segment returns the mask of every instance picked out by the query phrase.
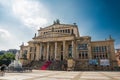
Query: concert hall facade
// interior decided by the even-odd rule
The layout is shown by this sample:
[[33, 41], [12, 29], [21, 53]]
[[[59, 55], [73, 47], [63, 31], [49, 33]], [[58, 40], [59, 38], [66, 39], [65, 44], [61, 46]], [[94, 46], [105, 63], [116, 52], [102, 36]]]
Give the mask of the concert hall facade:
[[[28, 61], [39, 61], [43, 60], [44, 61], [57, 60], [61, 61], [66, 60], [70, 58], [74, 59], [75, 63], [75, 68], [76, 66], [77, 70], [85, 70], [90, 68], [91, 69], [112, 69], [116, 66], [117, 66], [116, 63], [115, 53], [114, 46], [114, 40], [110, 35], [108, 39], [100, 41], [91, 41], [91, 37], [89, 36], [80, 36], [79, 30], [77, 25], [75, 24], [77, 23], [71, 24], [61, 24], [59, 20], [55, 20], [53, 24], [44, 28], [40, 28], [38, 31], [38, 34], [33, 37], [32, 40], [29, 41], [27, 46], [26, 47], [23, 43], [20, 47], [20, 52], [21, 58], [24, 57], [25, 54]], [[96, 33], [97, 35], [97, 32]]]

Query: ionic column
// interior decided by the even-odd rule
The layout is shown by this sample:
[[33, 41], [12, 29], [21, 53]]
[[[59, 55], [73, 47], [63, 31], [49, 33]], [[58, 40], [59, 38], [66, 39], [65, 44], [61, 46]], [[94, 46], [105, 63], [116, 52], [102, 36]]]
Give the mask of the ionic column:
[[40, 43], [40, 56], [39, 56], [41, 60], [42, 50], [42, 43]]
[[66, 55], [66, 50], [65, 43], [67, 42], [63, 41], [63, 59], [65, 59]]
[[[75, 47], [76, 45], [76, 50], [75, 48], [76, 52], [75, 50], [76, 54], [76, 58], [79, 59], [79, 57], [78, 46], [77, 41]], [[80, 53], [81, 55], [81, 52]], [[80, 58], [81, 58], [81, 57], [80, 56]]]
[[74, 41], [72, 41], [72, 56], [74, 59], [75, 55], [74, 57], [75, 51], [74, 50], [75, 44], [74, 46]]
[[40, 53], [39, 55], [40, 49], [39, 47], [41, 46], [38, 44], [36, 44], [36, 58], [37, 62], [39, 59]]
[[42, 49], [43, 51], [43, 60], [46, 60], [47, 58], [47, 44], [44, 44], [44, 49]]
[[55, 55], [54, 59], [56, 60], [57, 56], [57, 42], [55, 42], [55, 53], [54, 57]]
[[92, 52], [91, 54], [92, 50], [91, 52], [92, 49], [90, 43], [88, 43], [88, 51], [89, 55], [88, 53], [88, 59], [92, 59]]
[[45, 60], [48, 60], [49, 56], [49, 41], [47, 44], [47, 56], [46, 54], [47, 59]]

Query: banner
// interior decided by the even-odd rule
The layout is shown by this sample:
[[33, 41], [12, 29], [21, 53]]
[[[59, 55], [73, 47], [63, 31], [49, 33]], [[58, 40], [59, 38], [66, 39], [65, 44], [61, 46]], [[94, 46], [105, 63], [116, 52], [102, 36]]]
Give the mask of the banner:
[[88, 49], [87, 46], [89, 45], [85, 44], [78, 44], [78, 50], [87, 50]]
[[109, 66], [110, 64], [109, 60], [107, 59], [101, 59], [100, 61], [100, 65], [105, 66]]
[[89, 60], [89, 64], [92, 65], [98, 65], [98, 60], [94, 59], [90, 59], [92, 60]]

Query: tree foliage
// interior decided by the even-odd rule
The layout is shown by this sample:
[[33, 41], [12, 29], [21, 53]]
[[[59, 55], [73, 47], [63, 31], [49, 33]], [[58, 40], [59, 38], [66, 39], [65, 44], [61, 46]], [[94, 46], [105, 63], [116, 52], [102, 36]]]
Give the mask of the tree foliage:
[[2, 55], [0, 55], [0, 67], [2, 64], [6, 64], [8, 66], [10, 64], [11, 60], [14, 60], [15, 58], [15, 54], [8, 52], [6, 53], [5, 53]]
[[2, 54], [4, 55], [0, 55], [0, 60], [14, 60], [15, 58], [15, 54], [9, 52], [7, 53]]

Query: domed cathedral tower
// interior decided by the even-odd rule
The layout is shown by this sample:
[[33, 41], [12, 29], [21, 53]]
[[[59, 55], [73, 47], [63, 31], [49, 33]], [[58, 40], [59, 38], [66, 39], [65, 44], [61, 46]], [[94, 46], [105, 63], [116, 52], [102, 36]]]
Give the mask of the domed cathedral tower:
[[[86, 69], [90, 69], [92, 64], [92, 68], [95, 69], [101, 69], [101, 65], [104, 66], [108, 66], [111, 68], [115, 65], [114, 62], [115, 62], [114, 45], [114, 41], [110, 36], [110, 39], [101, 41], [91, 41], [91, 37], [89, 36], [81, 36], [79, 35], [78, 26], [77, 27], [76, 23], [72, 24], [61, 24], [59, 20], [57, 18], [57, 20], [53, 22], [53, 24], [44, 28], [39, 28], [37, 36], [35, 33], [35, 35], [31, 41], [29, 41], [27, 46], [22, 45], [20, 51], [21, 57], [25, 57], [24, 54], [25, 52], [27, 56], [26, 55], [27, 60], [32, 61], [46, 60], [44, 61], [53, 60], [57, 60], [61, 61], [66, 60], [69, 58], [73, 58], [75, 60], [76, 64], [76, 70]], [[101, 61], [105, 62], [104, 63], [108, 62], [108, 64], [107, 65], [103, 64], [102, 63]], [[99, 66], [97, 68], [93, 68], [94, 64], [95, 65]]]

